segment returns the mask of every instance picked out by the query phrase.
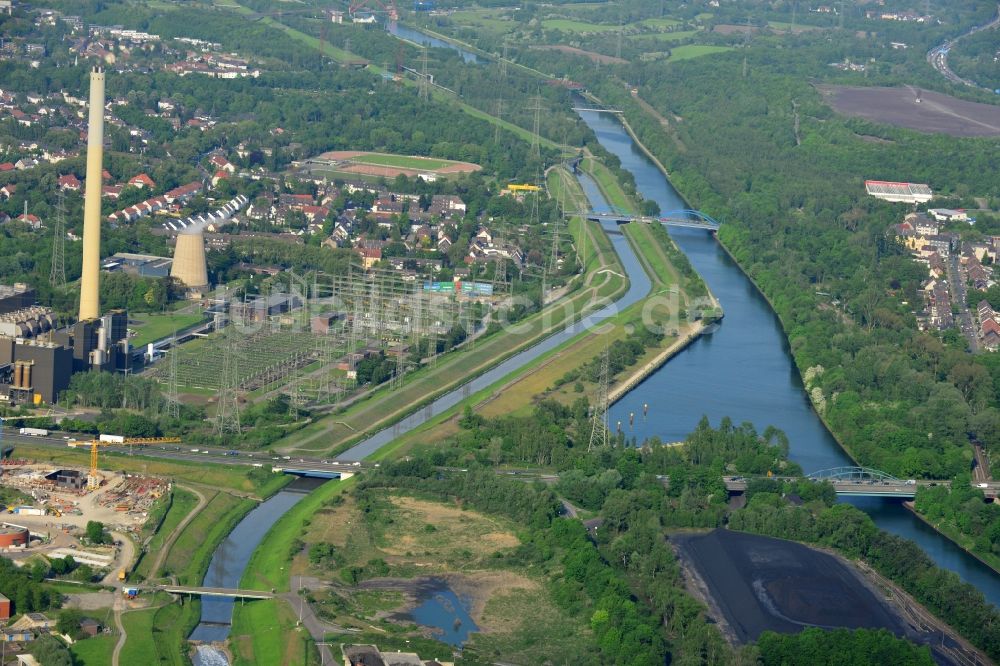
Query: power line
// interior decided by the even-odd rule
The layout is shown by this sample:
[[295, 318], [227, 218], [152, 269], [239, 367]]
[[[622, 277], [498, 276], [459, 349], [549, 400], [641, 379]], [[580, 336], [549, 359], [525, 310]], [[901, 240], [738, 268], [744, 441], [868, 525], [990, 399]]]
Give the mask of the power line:
[[179, 350], [177, 344], [176, 330], [171, 339], [168, 361], [168, 383], [165, 409], [165, 413], [168, 418], [178, 419], [180, 406], [178, 380], [178, 360]]

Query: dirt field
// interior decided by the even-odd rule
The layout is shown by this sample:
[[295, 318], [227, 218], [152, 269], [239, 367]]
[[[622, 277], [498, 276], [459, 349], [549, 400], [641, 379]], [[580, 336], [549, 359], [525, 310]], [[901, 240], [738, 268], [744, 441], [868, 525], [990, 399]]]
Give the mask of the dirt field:
[[410, 177], [423, 173], [434, 173], [442, 175], [460, 173], [470, 173], [481, 170], [481, 166], [472, 163], [416, 156], [407, 156], [361, 151], [329, 151], [320, 155], [315, 159], [339, 162], [337, 169], [344, 172], [387, 177], [391, 178], [401, 174]]
[[[892, 88], [876, 87], [817, 86], [824, 99], [837, 111], [846, 115], [861, 117], [870, 121], [908, 128], [927, 133], [941, 133], [956, 137], [1000, 136], [1000, 106], [965, 101], [946, 95], [909, 86]], [[917, 102], [918, 94], [921, 101]]]
[[554, 50], [573, 55], [582, 56], [587, 58], [594, 62], [598, 62], [602, 64], [628, 64], [627, 60], [619, 58], [564, 45], [541, 45], [530, 47], [535, 50]]

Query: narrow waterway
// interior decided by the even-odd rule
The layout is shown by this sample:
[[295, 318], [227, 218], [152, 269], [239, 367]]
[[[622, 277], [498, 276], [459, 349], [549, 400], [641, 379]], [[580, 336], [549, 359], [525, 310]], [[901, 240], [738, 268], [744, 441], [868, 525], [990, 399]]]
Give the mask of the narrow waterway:
[[[237, 525], [216, 550], [211, 561], [202, 586], [233, 589], [238, 587], [247, 565], [253, 553], [273, 524], [312, 490], [324, 483], [324, 479], [297, 479], [282, 490], [256, 507]], [[203, 597], [200, 622], [190, 636], [190, 640], [208, 643], [225, 641], [230, 632], [235, 601], [231, 598], [217, 598]], [[195, 660], [196, 666], [217, 663], [222, 653], [207, 651]]]
[[[790, 457], [808, 473], [831, 467], [853, 464], [824, 426], [808, 401], [779, 320], [761, 294], [711, 235], [703, 231], [670, 228], [670, 234], [721, 303], [726, 317], [716, 331], [695, 341], [613, 406], [610, 421], [627, 424], [630, 412], [636, 415], [633, 429], [624, 424], [626, 434], [641, 440], [654, 435], [666, 442], [682, 440], [705, 414], [715, 426], [726, 415], [736, 424], [749, 420], [761, 431], [770, 424], [785, 431], [790, 439]], [[880, 528], [915, 541], [939, 566], [953, 571], [983, 592], [988, 600], [1000, 606], [1000, 576], [916, 518], [897, 500], [857, 499], [850, 502], [867, 512]], [[594, 130], [601, 145], [620, 159], [623, 167], [634, 175], [638, 191], [646, 198], [656, 201], [664, 212], [689, 208], [655, 164], [642, 152], [618, 121], [608, 114], [581, 111], [580, 116]], [[642, 419], [643, 405], [649, 403], [648, 417]]]
[[424, 46], [436, 48], [444, 48], [456, 51], [467, 64], [479, 64], [480, 60], [477, 55], [469, 51], [447, 41], [432, 36], [394, 21], [390, 21], [385, 24], [387, 32], [401, 39], [415, 43]]

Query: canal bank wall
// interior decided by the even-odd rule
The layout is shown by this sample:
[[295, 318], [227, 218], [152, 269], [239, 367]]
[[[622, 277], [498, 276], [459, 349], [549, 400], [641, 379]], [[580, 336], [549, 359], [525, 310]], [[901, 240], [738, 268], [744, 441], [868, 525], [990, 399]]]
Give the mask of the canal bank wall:
[[633, 372], [609, 392], [608, 399], [608, 404], [613, 405], [625, 395], [631, 391], [664, 365], [669, 360], [701, 336], [709, 326], [700, 321], [696, 326], [659, 353], [655, 357]]
[[[985, 560], [946, 532], [917, 512], [912, 502], [904, 502], [903, 506], [910, 514], [943, 538], [996, 574], [1000, 575], [1000, 568]], [[780, 322], [787, 343], [787, 328], [785, 322], [769, 297], [736, 257], [717, 233], [716, 240], [718, 245], [764, 300]], [[814, 412], [824, 428], [844, 454], [855, 464], [859, 464], [855, 455], [832, 428], [824, 414], [820, 412], [807, 389], [806, 395]], [[669, 182], [669, 174], [665, 167], [642, 142], [629, 124], [623, 113], [618, 116], [620, 123], [635, 143]], [[805, 388], [805, 382], [802, 372], [794, 355], [789, 350], [789, 354], [800, 380]], [[591, 95], [596, 102], [603, 104], [601, 100], [595, 96]], [[678, 194], [683, 201], [688, 202], [679, 191]], [[628, 392], [623, 392], [618, 398]]]

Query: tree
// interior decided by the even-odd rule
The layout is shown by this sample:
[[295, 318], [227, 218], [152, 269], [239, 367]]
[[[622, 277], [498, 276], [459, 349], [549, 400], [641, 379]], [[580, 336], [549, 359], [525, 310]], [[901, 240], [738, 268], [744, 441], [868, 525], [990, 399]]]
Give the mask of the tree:
[[80, 630], [80, 623], [83, 618], [82, 612], [76, 609], [67, 608], [60, 611], [57, 621], [56, 628], [59, 633], [68, 635], [74, 637]]
[[88, 521], [86, 528], [86, 535], [87, 539], [90, 543], [97, 544], [107, 543], [109, 539], [105, 532], [105, 527], [103, 523], [98, 521]]

